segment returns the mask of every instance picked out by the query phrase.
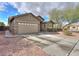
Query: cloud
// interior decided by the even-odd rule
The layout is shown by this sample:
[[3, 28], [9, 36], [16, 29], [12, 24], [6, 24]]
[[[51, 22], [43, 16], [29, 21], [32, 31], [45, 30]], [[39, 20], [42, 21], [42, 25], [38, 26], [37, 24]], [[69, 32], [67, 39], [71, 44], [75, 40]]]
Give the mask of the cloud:
[[21, 13], [32, 12], [28, 9], [30, 8], [26, 5], [26, 3], [21, 2], [23, 3], [13, 2], [8, 3], [18, 10], [19, 13]]
[[[49, 3], [41, 2], [43, 3], [39, 2], [26, 2], [28, 3], [23, 2], [19, 3], [20, 2], [10, 2], [9, 4], [11, 5], [18, 10], [19, 13], [26, 13], [31, 12], [35, 14], [36, 15], [47, 15], [48, 11], [54, 7], [52, 5], [56, 4], [54, 3]], [[55, 6], [56, 8], [56, 5]]]
[[36, 15], [40, 15], [43, 16], [48, 15], [48, 13], [51, 9], [56, 8], [62, 8], [66, 7], [70, 5], [70, 6], [74, 6], [74, 3], [63, 2], [65, 3], [59, 2], [60, 3], [56, 2], [9, 2], [9, 4], [13, 6], [13, 7], [17, 9], [17, 10], [20, 14], [25, 13], [29, 13], [30, 12]]
[[1, 3], [0, 1], [0, 11], [5, 11], [6, 7], [5, 8], [6, 3]]
[[38, 11], [36, 12], [40, 12], [41, 11], [39, 6], [36, 10]]
[[5, 10], [3, 6], [0, 6], [0, 11], [4, 11]]

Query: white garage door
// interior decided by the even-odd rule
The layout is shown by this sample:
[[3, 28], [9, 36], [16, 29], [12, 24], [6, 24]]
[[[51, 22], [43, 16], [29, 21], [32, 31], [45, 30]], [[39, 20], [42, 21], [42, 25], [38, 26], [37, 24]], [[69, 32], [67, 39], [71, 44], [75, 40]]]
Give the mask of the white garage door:
[[30, 24], [22, 23], [18, 23], [18, 33], [20, 34], [29, 33], [33, 33], [38, 32], [38, 24]]

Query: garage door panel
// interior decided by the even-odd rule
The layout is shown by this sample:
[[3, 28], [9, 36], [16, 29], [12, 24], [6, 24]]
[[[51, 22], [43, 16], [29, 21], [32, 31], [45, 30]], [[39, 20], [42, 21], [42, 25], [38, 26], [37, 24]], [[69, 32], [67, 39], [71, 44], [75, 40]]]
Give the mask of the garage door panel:
[[18, 27], [18, 33], [22, 34], [23, 33], [33, 33], [38, 32], [38, 24], [19, 24]]

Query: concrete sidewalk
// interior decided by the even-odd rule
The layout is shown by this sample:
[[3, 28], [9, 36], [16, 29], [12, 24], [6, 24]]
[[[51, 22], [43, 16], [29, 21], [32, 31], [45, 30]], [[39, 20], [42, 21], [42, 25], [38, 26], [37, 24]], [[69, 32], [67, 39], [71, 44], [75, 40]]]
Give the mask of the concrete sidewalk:
[[[51, 46], [45, 47], [43, 50], [44, 50], [46, 53], [48, 53], [49, 55], [51, 55], [51, 56], [69, 56], [69, 55], [73, 55], [74, 56], [74, 55], [77, 56], [77, 55], [79, 56], [79, 40], [75, 40], [75, 39], [69, 39], [69, 38], [67, 39], [64, 38], [63, 37], [61, 38], [59, 37], [59, 39], [62, 39], [59, 42], [57, 42], [52, 45], [50, 45]], [[56, 40], [58, 40], [56, 36]], [[55, 36], [54, 39], [55, 39]], [[52, 36], [53, 37], [53, 36]], [[53, 38], [52, 39], [53, 39]]]
[[79, 56], [79, 42], [78, 42], [70, 54], [70, 56]]
[[[43, 50], [49, 54], [49, 55], [54, 56], [69, 56], [71, 53], [76, 43], [77, 42], [71, 43], [64, 41], [60, 41], [62, 42], [59, 42], [55, 44], [49, 46], [43, 49]], [[75, 54], [73, 53], [72, 53], [73, 55]], [[78, 55], [79, 55], [79, 54], [75, 53]]]

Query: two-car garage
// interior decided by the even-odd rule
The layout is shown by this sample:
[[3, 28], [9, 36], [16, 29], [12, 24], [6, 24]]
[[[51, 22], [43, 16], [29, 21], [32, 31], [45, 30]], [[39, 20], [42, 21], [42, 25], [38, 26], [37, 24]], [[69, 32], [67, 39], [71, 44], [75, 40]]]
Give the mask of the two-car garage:
[[38, 27], [39, 29], [38, 24], [34, 24], [30, 23], [32, 24], [28, 23], [18, 23], [18, 33], [21, 34], [31, 33], [35, 33], [39, 31], [39, 30]]
[[15, 34], [23, 34], [32, 33], [36, 33], [40, 32], [41, 28], [42, 25], [41, 25], [43, 21], [43, 20], [40, 16], [39, 18], [31, 13], [27, 13], [25, 14], [14, 16], [10, 18], [9, 19], [9, 23], [11, 32]]

